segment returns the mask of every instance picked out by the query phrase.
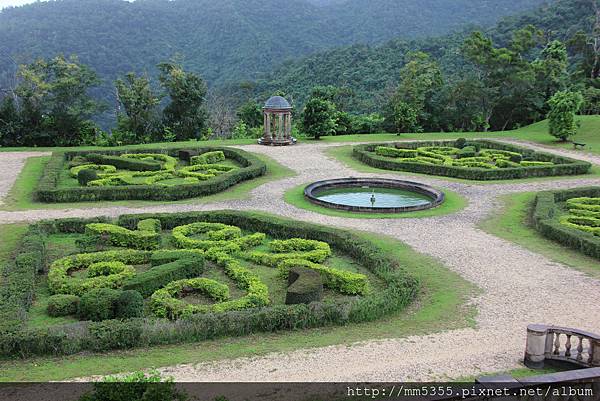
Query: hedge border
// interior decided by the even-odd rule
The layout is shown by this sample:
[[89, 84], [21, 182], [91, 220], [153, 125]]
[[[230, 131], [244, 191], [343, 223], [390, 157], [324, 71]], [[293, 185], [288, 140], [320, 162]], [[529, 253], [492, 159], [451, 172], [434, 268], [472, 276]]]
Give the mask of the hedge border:
[[[256, 156], [243, 150], [225, 147], [197, 147], [195, 148], [155, 149], [119, 150], [54, 152], [50, 159], [34, 193], [34, 199], [41, 202], [48, 203], [83, 202], [126, 200], [139, 200], [172, 201], [210, 195], [223, 191], [240, 182], [256, 178], [265, 174], [267, 169], [266, 164]], [[227, 157], [235, 160], [240, 163], [242, 167], [210, 179], [196, 183], [183, 184], [171, 186], [161, 186], [159, 191], [155, 185], [140, 185], [95, 187], [61, 188], [57, 187], [60, 177], [68, 162], [75, 157], [84, 156], [91, 153], [110, 156], [134, 153], [150, 153], [167, 154], [177, 158], [180, 150], [190, 150], [201, 153], [216, 151], [222, 151]]]
[[[66, 355], [86, 351], [102, 351], [201, 341], [224, 337], [242, 336], [254, 333], [304, 329], [334, 325], [341, 325], [375, 320], [404, 308], [416, 297], [420, 287], [419, 281], [404, 270], [397, 261], [372, 242], [357, 234], [335, 228], [291, 220], [259, 213], [234, 211], [210, 211], [171, 214], [165, 213], [120, 216], [117, 220], [119, 225], [130, 228], [137, 227], [138, 222], [152, 217], [159, 220], [163, 228], [169, 230], [177, 226], [203, 221], [235, 225], [245, 230], [262, 232], [278, 238], [303, 238], [327, 242], [334, 248], [356, 260], [368, 268], [388, 286], [382, 290], [344, 301], [314, 302], [310, 304], [282, 305], [228, 312], [202, 314], [175, 321], [152, 318], [140, 318], [94, 322], [83, 322], [43, 328], [0, 331], [0, 356], [25, 357], [36, 355]], [[85, 224], [99, 219], [67, 219], [41, 222], [29, 228], [46, 234], [59, 232], [84, 233]], [[41, 235], [37, 241], [43, 246], [44, 241]]]
[[396, 161], [392, 159], [380, 156], [373, 153], [376, 147], [381, 146], [395, 147], [406, 149], [415, 149], [419, 147], [436, 146], [453, 146], [456, 141], [429, 141], [384, 143], [357, 145], [353, 147], [353, 157], [372, 167], [389, 170], [410, 172], [480, 181], [510, 179], [520, 179], [534, 177], [541, 177], [571, 175], [580, 175], [588, 173], [592, 165], [587, 162], [543, 152], [538, 152], [528, 148], [487, 140], [468, 141], [469, 144], [478, 144], [482, 147], [492, 149], [503, 150], [520, 153], [527, 157], [533, 157], [537, 161], [546, 161], [555, 163], [555, 166], [535, 166], [495, 169], [471, 168], [454, 166], [434, 165]]
[[549, 191], [540, 192], [536, 196], [532, 212], [532, 219], [534, 227], [540, 234], [549, 239], [560, 243], [565, 246], [579, 251], [593, 258], [600, 259], [600, 237], [594, 235], [590, 233], [565, 226], [560, 223], [557, 218], [561, 213], [558, 203], [566, 201], [568, 199], [580, 197], [600, 197], [600, 187], [582, 187], [567, 190]]

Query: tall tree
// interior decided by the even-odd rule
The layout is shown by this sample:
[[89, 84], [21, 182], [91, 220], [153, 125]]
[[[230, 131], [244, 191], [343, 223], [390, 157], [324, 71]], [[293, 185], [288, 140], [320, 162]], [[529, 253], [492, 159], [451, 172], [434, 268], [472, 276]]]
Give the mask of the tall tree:
[[302, 115], [302, 126], [304, 134], [313, 138], [318, 139], [322, 136], [334, 135], [336, 131], [337, 125], [338, 112], [334, 103], [328, 99], [327, 93], [323, 92], [322, 87], [317, 87], [312, 93], [304, 108]]
[[116, 85], [118, 101], [123, 110], [118, 110], [118, 128], [114, 134], [120, 137], [122, 143], [145, 143], [155, 140], [161, 140], [162, 130], [160, 119], [160, 112], [158, 107], [161, 100], [161, 96], [155, 93], [147, 75], [138, 76], [132, 72], [127, 74], [124, 78], [116, 80]]
[[63, 56], [58, 56], [48, 60], [40, 59], [31, 64], [20, 66], [18, 74], [20, 80], [15, 92], [20, 101], [20, 111], [22, 118], [24, 134], [23, 139], [25, 145], [50, 146], [54, 145], [63, 146], [79, 145], [95, 134], [95, 125], [89, 120], [102, 106], [88, 94], [90, 89], [99, 83], [95, 72], [85, 65], [81, 64], [76, 56], [72, 56], [68, 59]]
[[579, 110], [583, 102], [582, 96], [579, 92], [559, 91], [549, 100], [550, 111], [548, 115], [549, 123], [549, 131], [551, 135], [563, 141], [575, 135], [577, 131], [577, 124], [575, 120], [575, 115]]
[[177, 140], [185, 140], [194, 138], [199, 139], [207, 124], [208, 114], [205, 105], [205, 99], [207, 91], [205, 82], [197, 75], [191, 72], [187, 72], [178, 64], [174, 62], [165, 62], [158, 65], [160, 72], [159, 79], [162, 86], [166, 91], [170, 99], [170, 102], [163, 111], [164, 124], [168, 128], [175, 134]]
[[250, 128], [255, 128], [263, 125], [263, 113], [260, 106], [256, 101], [252, 100], [248, 100], [236, 111], [237, 118]]

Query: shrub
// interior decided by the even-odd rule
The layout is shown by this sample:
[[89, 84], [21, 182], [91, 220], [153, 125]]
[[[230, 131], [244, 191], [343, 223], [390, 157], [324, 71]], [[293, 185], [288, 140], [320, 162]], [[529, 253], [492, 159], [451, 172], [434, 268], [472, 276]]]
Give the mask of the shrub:
[[138, 223], [137, 228], [140, 231], [144, 231], [156, 233], [160, 233], [161, 231], [161, 224], [159, 220], [155, 219], [145, 219], [147, 220], [142, 220]]
[[362, 274], [345, 271], [321, 265], [302, 259], [291, 259], [282, 261], [277, 267], [284, 277], [288, 277], [289, 271], [294, 268], [299, 267], [313, 270], [319, 273], [323, 281], [324, 286], [348, 295], [363, 295], [367, 293], [369, 289], [368, 284], [368, 280], [366, 276]]
[[82, 295], [80, 301], [79, 316], [81, 320], [101, 321], [115, 318], [115, 305], [121, 294], [121, 291], [108, 288], [97, 288], [89, 291]]
[[87, 186], [89, 182], [94, 181], [98, 179], [98, 175], [96, 170], [90, 169], [82, 169], [77, 173], [77, 177], [78, 181], [81, 186]]
[[49, 316], [55, 317], [72, 315], [76, 315], [79, 310], [80, 297], [73, 295], [58, 294], [50, 297], [48, 300], [47, 312]]
[[[466, 148], [472, 145], [478, 153], [483, 147], [488, 151], [492, 150], [497, 154], [506, 152], [517, 153], [528, 162], [526, 166], [515, 166], [505, 162], [495, 163], [489, 157], [487, 162], [467, 163], [471, 166], [457, 163], [467, 157], [474, 157], [472, 153], [464, 154], [458, 153], [455, 160], [448, 155], [437, 153], [438, 150], [431, 151], [431, 147], [444, 147], [455, 143], [446, 141], [415, 142], [409, 143], [404, 142], [398, 145], [417, 150], [420, 156], [416, 158], [391, 158], [378, 155], [375, 150], [382, 145], [375, 144], [354, 146], [353, 156], [362, 162], [376, 168], [404, 171], [474, 180], [495, 180], [564, 175], [577, 175], [587, 173], [592, 165], [586, 162], [540, 152], [535, 152], [529, 149], [485, 140], [467, 142]], [[487, 166], [478, 163], [488, 164]]]
[[120, 293], [120, 295], [115, 304], [115, 317], [121, 319], [127, 319], [132, 318], [143, 317], [144, 307], [144, 300], [141, 294], [137, 291], [132, 290], [128, 290]]
[[454, 147], [458, 148], [459, 149], [464, 149], [467, 143], [467, 140], [464, 138], [458, 138], [454, 143]]
[[[135, 276], [135, 269], [130, 265], [140, 265], [148, 262], [150, 258], [151, 253], [146, 251], [124, 250], [117, 251], [108, 251], [74, 255], [59, 259], [51, 264], [48, 274], [48, 283], [51, 293], [56, 293], [80, 295], [92, 289], [99, 288], [119, 288], [129, 278]], [[107, 263], [112, 265], [108, 268], [104, 265], [93, 268], [96, 270], [105, 269], [111, 274], [85, 278], [73, 277], [68, 274], [71, 271], [87, 268], [98, 263]]]
[[581, 230], [581, 225], [572, 223], [572, 221], [579, 222], [584, 222], [580, 220], [566, 221], [564, 217], [560, 219], [562, 212], [559, 207], [559, 203], [567, 201], [567, 207], [572, 207], [572, 205], [579, 203], [582, 198], [600, 198], [600, 187], [586, 187], [566, 190], [547, 192], [540, 192], [536, 197], [533, 212], [533, 219], [534, 227], [544, 236], [563, 245], [577, 250], [591, 257], [600, 259], [600, 236], [594, 234], [593, 229]]
[[180, 259], [154, 267], [149, 270], [132, 277], [125, 282], [123, 286], [123, 290], [134, 290], [139, 292], [144, 297], [148, 297], [158, 289], [173, 281], [188, 278], [195, 277], [201, 274], [204, 270], [204, 256], [197, 254], [188, 254]]
[[288, 287], [287, 289], [285, 303], [289, 305], [294, 304], [308, 304], [312, 302], [316, 302], [321, 300], [323, 295], [323, 284], [319, 273], [310, 269], [299, 267], [294, 267], [289, 270], [288, 277]]
[[[41, 202], [57, 203], [66, 202], [85, 202], [123, 200], [140, 200], [171, 201], [204, 196], [220, 192], [240, 182], [252, 179], [265, 174], [267, 165], [257, 157], [242, 150], [230, 148], [197, 148], [196, 151], [205, 153], [217, 149], [223, 152], [227, 158], [237, 161], [242, 167], [233, 170], [204, 181], [196, 180], [177, 185], [162, 186], [157, 190], [157, 185], [135, 185], [72, 187], [63, 188], [58, 186], [60, 177], [67, 163], [71, 158], [89, 154], [84, 152], [54, 153], [48, 163], [34, 195], [35, 199]], [[116, 158], [131, 163], [146, 163], [145, 161], [118, 157], [123, 151], [106, 151], [100, 156]], [[161, 164], [154, 162], [150, 173], [161, 171]], [[151, 153], [160, 153], [165, 151], [161, 149], [145, 149], [144, 152]], [[179, 150], [175, 149], [170, 152], [176, 156]]]
[[198, 313], [205, 313], [216, 310], [223, 310], [223, 306], [218, 304], [211, 305], [191, 304], [176, 298], [192, 293], [197, 292], [215, 301], [220, 302], [229, 299], [229, 288], [225, 285], [211, 279], [203, 278], [195, 278], [193, 279], [181, 280], [172, 282], [163, 288], [156, 291], [151, 297], [150, 306], [154, 314], [159, 317], [166, 317], [173, 319]]
[[383, 146], [378, 146], [375, 150], [376, 154], [381, 156], [397, 158], [412, 158], [417, 156], [417, 150], [396, 148]]
[[[85, 229], [86, 234], [100, 239], [107, 237], [109, 242], [113, 245], [121, 247], [146, 250], [157, 249], [160, 245], [160, 234], [156, 231], [147, 230], [141, 231], [132, 231], [126, 228], [115, 225], [103, 223], [93, 223], [87, 225]], [[148, 223], [150, 228], [153, 229], [156, 227], [155, 223]], [[146, 223], [140, 222], [144, 228]]]
[[111, 165], [119, 169], [137, 171], [158, 171], [163, 168], [159, 162], [152, 160], [140, 160], [129, 157], [123, 157], [126, 155], [116, 156], [112, 156], [101, 154], [92, 154], [94, 153], [84, 156], [91, 162], [101, 165]]
[[223, 151], [212, 151], [203, 153], [197, 156], [191, 157], [191, 164], [194, 165], [212, 164], [216, 164], [220, 162], [225, 161], [226, 157]]

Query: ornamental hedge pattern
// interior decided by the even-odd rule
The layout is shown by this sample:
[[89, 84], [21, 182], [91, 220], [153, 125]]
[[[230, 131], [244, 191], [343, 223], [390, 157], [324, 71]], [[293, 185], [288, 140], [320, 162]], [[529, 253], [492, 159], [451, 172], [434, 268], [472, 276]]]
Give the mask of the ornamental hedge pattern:
[[586, 187], [566, 190], [541, 192], [536, 197], [532, 215], [533, 224], [542, 235], [563, 245], [574, 249], [594, 258], [600, 259], [600, 209], [600, 187]]
[[[134, 153], [122, 150], [98, 151], [54, 152], [50, 159], [34, 194], [35, 200], [48, 203], [125, 200], [142, 200], [171, 201], [204, 196], [220, 192], [243, 181], [253, 179], [266, 173], [266, 164], [253, 154], [234, 148], [201, 147], [187, 150], [177, 149], [142, 149]], [[78, 180], [80, 185], [75, 187], [59, 185], [65, 174]], [[221, 164], [224, 160], [230, 160], [236, 163], [239, 167]], [[177, 180], [172, 184], [167, 184], [168, 180]]]
[[455, 141], [427, 141], [358, 145], [353, 148], [353, 156], [360, 161], [373, 167], [389, 170], [404, 171], [474, 180], [496, 180], [551, 176], [586, 174], [591, 167], [591, 163], [541, 152], [537, 152], [527, 148], [486, 140], [469, 141], [459, 140]]
[[[360, 235], [337, 229], [255, 213], [227, 211], [170, 214], [124, 215], [113, 221], [105, 218], [52, 220], [31, 225], [23, 240], [13, 262], [2, 268], [3, 285], [0, 290], [0, 354], [4, 356], [56, 355], [198, 341], [227, 336], [239, 336], [251, 333], [301, 329], [330, 325], [340, 325], [373, 320], [402, 309], [413, 300], [420, 284], [380, 248]], [[36, 276], [45, 274], [50, 294], [47, 313], [51, 316], [70, 316], [80, 322], [37, 328], [28, 328], [27, 311], [36, 297]], [[49, 261], [46, 245], [53, 234], [74, 234], [81, 252]], [[369, 275], [327, 266], [327, 259], [335, 254], [344, 255], [369, 271]], [[271, 284], [288, 291], [286, 299], [275, 302], [271, 295]], [[276, 281], [263, 282], [257, 269], [276, 269]], [[209, 272], [221, 271], [223, 276], [204, 276]], [[229, 285], [223, 282], [219, 277], [227, 277]]]

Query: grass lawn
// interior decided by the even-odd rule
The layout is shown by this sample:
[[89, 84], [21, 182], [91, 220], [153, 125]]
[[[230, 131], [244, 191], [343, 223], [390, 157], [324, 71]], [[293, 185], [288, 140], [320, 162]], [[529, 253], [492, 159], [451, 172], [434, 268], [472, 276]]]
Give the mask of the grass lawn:
[[334, 158], [355, 171], [366, 173], [383, 173], [400, 175], [403, 174], [426, 177], [436, 177], [447, 181], [473, 183], [484, 185], [499, 184], [513, 182], [524, 182], [555, 181], [559, 179], [588, 178], [600, 177], [600, 167], [593, 165], [588, 174], [575, 176], [557, 176], [533, 178], [506, 180], [491, 180], [487, 181], [473, 180], [469, 180], [457, 178], [416, 173], [405, 171], [398, 171], [376, 168], [365, 164], [353, 157], [353, 145], [342, 145], [340, 146], [331, 147], [326, 150], [326, 154]]
[[[416, 252], [406, 245], [390, 238], [361, 233], [393, 254], [407, 270], [421, 280], [422, 291], [416, 301], [407, 309], [377, 321], [341, 327], [330, 327], [301, 331], [259, 334], [238, 338], [229, 338], [192, 344], [158, 347], [103, 354], [83, 354], [59, 358], [53, 357], [22, 360], [0, 360], [1, 381], [38, 381], [59, 380], [92, 375], [103, 375], [180, 364], [260, 355], [272, 352], [283, 352], [297, 349], [350, 343], [374, 339], [393, 338], [437, 332], [445, 330], [474, 326], [475, 309], [467, 305], [467, 301], [479, 290], [455, 273], [448, 270], [434, 259]], [[3, 226], [0, 230], [13, 237], [18, 237], [19, 232], [15, 226]]]
[[536, 193], [531, 192], [507, 195], [501, 198], [504, 204], [503, 208], [488, 219], [480, 223], [480, 228], [491, 234], [515, 243], [534, 252], [545, 256], [550, 259], [595, 277], [600, 277], [600, 264], [597, 260], [545, 238], [530, 225], [530, 215]]
[[420, 218], [444, 215], [458, 212], [467, 206], [468, 202], [465, 198], [455, 192], [443, 189], [446, 198], [443, 204], [435, 208], [419, 211], [400, 213], [355, 213], [327, 208], [315, 205], [304, 198], [304, 188], [310, 183], [306, 183], [291, 189], [285, 192], [284, 197], [285, 201], [290, 204], [299, 208], [326, 215], [349, 218], [376, 219], [407, 218]]
[[12, 211], [34, 209], [53, 209], [94, 207], [95, 208], [117, 206], [137, 207], [154, 206], [167, 203], [172, 204], [194, 204], [216, 202], [236, 199], [247, 199], [251, 190], [269, 181], [277, 180], [296, 175], [294, 171], [278, 163], [274, 160], [266, 156], [254, 154], [268, 165], [266, 174], [253, 180], [245, 181], [219, 193], [199, 198], [194, 198], [173, 202], [151, 201], [114, 201], [92, 202], [62, 203], [43, 203], [34, 201], [33, 194], [42, 175], [45, 167], [50, 158], [49, 156], [28, 158], [14, 185], [4, 200], [4, 204], [0, 206], [0, 210]]

